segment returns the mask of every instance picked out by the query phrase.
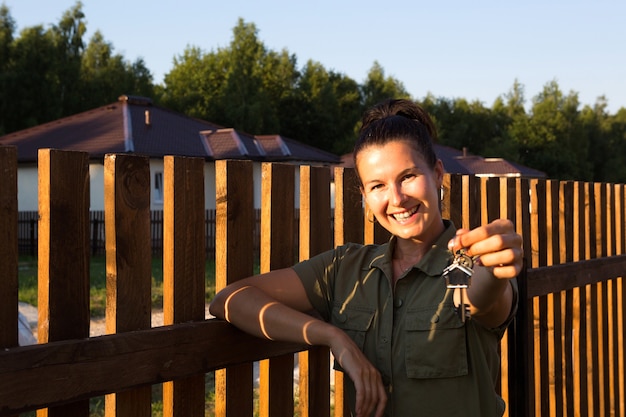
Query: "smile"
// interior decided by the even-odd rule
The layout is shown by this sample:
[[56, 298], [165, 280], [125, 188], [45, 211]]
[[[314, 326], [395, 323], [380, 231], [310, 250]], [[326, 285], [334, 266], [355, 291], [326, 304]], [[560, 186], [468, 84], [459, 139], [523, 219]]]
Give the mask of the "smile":
[[419, 208], [419, 205], [414, 207], [409, 210], [399, 213], [392, 214], [395, 220], [399, 221], [403, 221], [407, 219], [417, 212]]

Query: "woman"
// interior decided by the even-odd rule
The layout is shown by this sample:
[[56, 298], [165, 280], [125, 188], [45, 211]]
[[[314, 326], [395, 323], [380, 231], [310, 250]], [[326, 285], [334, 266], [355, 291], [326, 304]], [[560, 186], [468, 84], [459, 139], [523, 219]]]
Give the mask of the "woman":
[[[337, 364], [350, 378], [347, 395], [354, 416], [502, 416], [505, 404], [494, 389], [499, 367], [498, 343], [515, 312], [517, 291], [514, 279], [522, 268], [522, 241], [510, 221], [502, 219], [472, 230], [457, 229], [440, 215], [439, 201], [444, 169], [431, 147], [436, 132], [432, 121], [423, 109], [408, 100], [388, 100], [366, 112], [354, 152], [355, 166], [361, 183], [360, 188], [369, 212], [393, 236], [388, 243], [381, 245], [347, 244], [287, 268], [238, 281], [218, 293], [210, 306], [211, 313], [252, 334], [270, 339], [328, 346], [334, 355]], [[465, 321], [459, 290], [449, 290], [442, 275], [455, 253], [463, 253], [475, 262], [467, 297], [471, 319]], [[305, 313], [316, 310], [322, 320]]]

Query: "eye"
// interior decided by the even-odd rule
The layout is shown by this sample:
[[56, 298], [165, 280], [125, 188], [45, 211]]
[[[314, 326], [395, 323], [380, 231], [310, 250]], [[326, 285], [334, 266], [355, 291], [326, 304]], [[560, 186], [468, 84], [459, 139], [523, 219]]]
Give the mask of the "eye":
[[402, 181], [405, 181], [410, 180], [416, 177], [416, 175], [412, 173], [408, 174], [407, 174], [402, 177]]
[[377, 184], [373, 184], [369, 187], [369, 191], [375, 191], [381, 189], [383, 186], [383, 184], [379, 184], [381, 183]]

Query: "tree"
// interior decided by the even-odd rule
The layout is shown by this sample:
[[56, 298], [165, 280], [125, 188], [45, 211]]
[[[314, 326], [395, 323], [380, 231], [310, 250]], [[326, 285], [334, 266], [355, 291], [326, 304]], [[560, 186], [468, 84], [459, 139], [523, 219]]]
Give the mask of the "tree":
[[3, 4], [0, 7], [0, 136], [7, 132], [7, 123], [10, 123], [12, 108], [10, 101], [11, 96], [9, 93], [10, 86], [14, 85], [15, 79], [15, 73], [12, 69], [10, 64], [12, 60], [13, 38], [15, 31], [15, 22], [11, 16], [8, 7]]
[[113, 54], [113, 47], [110, 43], [105, 41], [103, 36], [98, 30], [91, 39], [82, 56], [79, 89], [75, 96], [84, 108], [91, 108], [100, 106], [117, 100], [120, 94], [130, 94], [151, 97], [153, 93], [152, 76], [141, 58], [132, 64], [124, 60], [123, 56], [119, 54]]
[[280, 53], [268, 51], [258, 38], [256, 26], [239, 19], [237, 26], [233, 30], [233, 39], [228, 47], [206, 54], [197, 47], [188, 47], [184, 54], [175, 60], [173, 70], [166, 75], [162, 98], [162, 102], [171, 104], [174, 108], [222, 125], [236, 128], [253, 134], [275, 132], [280, 129], [279, 101], [289, 95], [288, 91], [293, 89], [297, 75], [294, 56], [289, 55], [285, 50]]
[[354, 125], [358, 121], [361, 111], [361, 101], [357, 83], [344, 75], [331, 71], [327, 71], [320, 63], [309, 60], [302, 70], [295, 94], [283, 103], [282, 111], [288, 112], [288, 117], [283, 118], [281, 133], [313, 146], [338, 154], [346, 153], [352, 150], [354, 143]]
[[519, 144], [521, 152], [520, 159], [522, 163], [545, 172], [552, 178], [569, 179], [586, 178], [590, 176], [591, 167], [589, 162], [587, 145], [578, 118], [579, 113], [578, 108], [579, 104], [577, 92], [570, 92], [567, 96], [562, 93], [556, 81], [551, 81], [545, 85], [543, 91], [533, 99], [532, 114], [526, 126], [519, 126], [514, 138]]
[[363, 100], [363, 109], [368, 108], [386, 99], [397, 98], [411, 99], [402, 82], [390, 76], [385, 76], [385, 71], [378, 61], [375, 61], [368, 72], [366, 79], [361, 87], [361, 92]]
[[43, 26], [39, 25], [29, 28], [25, 28], [14, 44], [12, 59], [10, 64], [14, 74], [14, 83], [7, 88], [7, 94], [14, 110], [7, 120], [7, 131], [11, 131], [40, 124], [58, 118], [62, 116], [60, 105], [56, 72], [57, 65], [55, 52], [56, 48], [54, 36], [50, 31], [44, 31]]
[[60, 114], [65, 115], [76, 113], [80, 108], [81, 102], [77, 98], [75, 92], [81, 72], [81, 57], [84, 50], [84, 46], [83, 37], [86, 32], [85, 16], [82, 10], [82, 4], [79, 0], [74, 6], [64, 13], [58, 25], [52, 27], [51, 33], [54, 38], [56, 59], [54, 61], [56, 68], [53, 69], [59, 95], [58, 100], [60, 104]]

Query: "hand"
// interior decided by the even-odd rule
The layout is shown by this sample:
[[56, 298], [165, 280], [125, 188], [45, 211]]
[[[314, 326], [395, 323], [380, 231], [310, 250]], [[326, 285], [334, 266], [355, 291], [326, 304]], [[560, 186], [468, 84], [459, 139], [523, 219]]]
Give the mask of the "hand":
[[509, 279], [517, 276], [521, 271], [523, 264], [523, 256], [522, 239], [520, 235], [516, 233], [513, 223], [507, 219], [498, 219], [486, 225], [471, 230], [463, 229], [457, 230], [456, 236], [450, 242], [448, 248], [454, 252], [459, 249], [466, 248], [468, 256], [479, 257], [478, 264], [487, 268], [497, 278]]
[[337, 336], [332, 338], [332, 342], [330, 348], [335, 358], [354, 383], [356, 392], [356, 400], [355, 409], [357, 417], [370, 417], [374, 411], [376, 417], [382, 417], [387, 401], [387, 394], [380, 373], [365, 356], [355, 343], [342, 330], [338, 329]]

